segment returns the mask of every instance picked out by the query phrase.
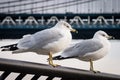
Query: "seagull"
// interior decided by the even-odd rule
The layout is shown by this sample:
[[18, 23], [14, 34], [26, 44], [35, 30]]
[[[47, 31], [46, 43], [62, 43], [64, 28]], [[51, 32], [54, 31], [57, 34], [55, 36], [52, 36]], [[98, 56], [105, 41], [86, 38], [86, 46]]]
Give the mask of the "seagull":
[[70, 24], [64, 21], [59, 21], [54, 27], [40, 31], [35, 33], [31, 35], [30, 34], [22, 36], [24, 37], [22, 38], [17, 42], [19, 43], [4, 46], [0, 47], [3, 49], [0, 51], [12, 51], [12, 53], [17, 53], [30, 52], [34, 52], [38, 54], [47, 55], [49, 55], [49, 60], [48, 58], [49, 64], [50, 65], [54, 67], [58, 66], [56, 65], [58, 64], [54, 64], [52, 58], [52, 54], [59, 52], [63, 50], [68, 47], [71, 42], [72, 38], [72, 36], [70, 32], [70, 31], [74, 32], [78, 32], [76, 30], [72, 28]]
[[87, 39], [75, 44], [74, 45], [70, 47], [65, 49], [60, 55], [53, 57], [53, 60], [59, 60], [71, 58], [76, 58], [80, 60], [90, 62], [90, 71], [96, 72], [95, 71], [93, 67], [93, 61], [94, 61], [98, 60], [102, 58], [108, 53], [109, 53], [110, 48], [111, 46], [109, 45], [111, 45], [109, 41], [107, 40], [113, 37], [108, 35], [108, 34], [101, 30], [100, 30], [98, 31], [94, 34], [94, 35], [92, 39]]

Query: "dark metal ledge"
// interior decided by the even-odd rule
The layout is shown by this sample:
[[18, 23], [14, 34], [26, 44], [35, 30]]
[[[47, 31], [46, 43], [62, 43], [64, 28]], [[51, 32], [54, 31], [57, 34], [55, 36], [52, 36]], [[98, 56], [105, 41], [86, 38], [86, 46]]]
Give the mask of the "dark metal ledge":
[[[43, 75], [48, 76], [47, 80], [51, 80], [55, 77], [60, 77], [61, 79], [62, 80], [69, 80], [67, 79], [71, 80], [69, 79], [74, 80], [79, 80], [77, 79], [84, 80], [89, 80], [87, 79], [92, 80], [120, 80], [120, 75], [116, 75], [107, 73], [94, 73], [90, 71], [78, 69], [71, 68], [59, 66], [54, 68], [55, 67], [50, 66], [46, 64], [35, 63], [22, 61], [7, 59], [0, 58], [0, 71], [4, 71], [6, 72], [2, 74], [0, 80], [2, 80], [6, 79], [4, 78], [10, 74], [10, 72], [22, 73], [16, 78], [23, 76], [23, 77], [27, 74], [33, 74], [36, 76], [33, 76], [33, 79], [36, 80], [38, 79], [34, 79], [37, 77], [37, 78], [41, 75]], [[18, 80], [17, 78], [16, 80]], [[5, 75], [6, 73], [6, 76]]]

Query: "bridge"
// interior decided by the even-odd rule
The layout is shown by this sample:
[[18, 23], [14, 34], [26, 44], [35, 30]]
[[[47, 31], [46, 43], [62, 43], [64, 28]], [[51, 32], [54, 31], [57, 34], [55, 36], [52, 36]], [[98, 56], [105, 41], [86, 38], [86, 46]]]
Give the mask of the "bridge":
[[46, 29], [54, 26], [58, 21], [62, 20], [66, 21], [71, 24], [73, 28], [77, 29], [79, 33], [77, 34], [72, 33], [74, 39], [87, 38], [91, 38], [94, 33], [98, 30], [103, 30], [107, 32], [109, 34], [113, 36], [117, 39], [120, 39], [119, 35], [120, 27], [120, 15], [118, 14], [74, 14], [71, 13], [67, 14], [1, 14], [0, 17], [1, 17], [0, 24], [0, 38], [21, 38], [23, 35], [28, 34], [32, 34], [40, 30]]
[[99, 30], [103, 30], [107, 32], [109, 34], [113, 36], [117, 39], [120, 39], [119, 35], [120, 27], [120, 11], [119, 6], [120, 8], [119, 2], [120, 4], [119, 0], [76, 0], [69, 0], [63, 1], [65, 0], [60, 1], [56, 0], [18, 0], [8, 0], [4, 1], [0, 1], [0, 39], [13, 38], [21, 38], [23, 35], [28, 34], [32, 34], [40, 30], [41, 30], [52, 27], [60, 20], [62, 20], [66, 21], [71, 24], [73, 28], [77, 29], [79, 33], [77, 34], [72, 33], [74, 39], [82, 39], [91, 38], [96, 31]]

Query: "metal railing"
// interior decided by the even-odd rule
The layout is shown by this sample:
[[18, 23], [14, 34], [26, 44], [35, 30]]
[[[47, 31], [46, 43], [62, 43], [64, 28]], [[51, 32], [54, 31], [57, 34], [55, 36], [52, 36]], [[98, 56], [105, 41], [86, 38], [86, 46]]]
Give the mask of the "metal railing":
[[120, 75], [117, 75], [105, 73], [95, 73], [90, 71], [78, 69], [71, 68], [59, 66], [54, 68], [55, 67], [50, 66], [46, 64], [35, 63], [22, 61], [7, 59], [0, 58], [0, 71], [4, 71], [3, 72], [0, 77], [0, 80], [5, 80], [7, 76], [8, 77], [10, 74], [10, 73], [14, 72], [15, 73], [20, 73], [16, 78], [15, 80], [21, 80], [28, 74], [30, 74], [34, 76], [30, 79], [33, 80], [38, 80], [42, 75], [47, 76], [49, 76], [45, 79], [48, 80], [53, 80], [53, 78], [60, 78], [60, 80], [120, 80]]

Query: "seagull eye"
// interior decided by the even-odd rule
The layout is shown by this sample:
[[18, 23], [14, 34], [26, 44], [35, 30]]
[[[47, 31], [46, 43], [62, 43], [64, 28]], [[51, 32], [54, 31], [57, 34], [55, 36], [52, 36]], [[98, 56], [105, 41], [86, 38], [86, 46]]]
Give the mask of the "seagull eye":
[[69, 26], [65, 26], [68, 28], [69, 28]]
[[70, 27], [64, 23], [64, 27], [65, 25], [68, 29]]
[[105, 37], [105, 34], [103, 34], [101, 35]]

